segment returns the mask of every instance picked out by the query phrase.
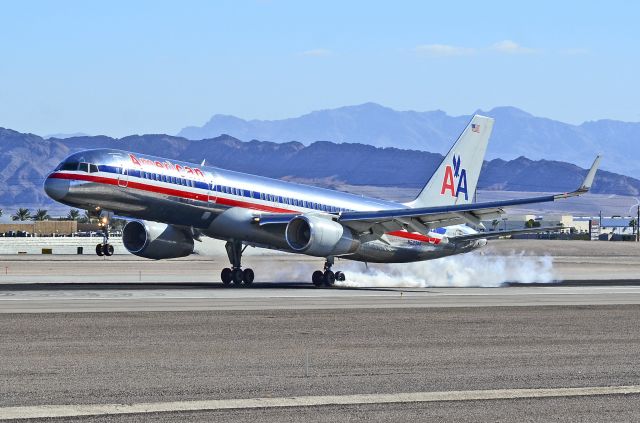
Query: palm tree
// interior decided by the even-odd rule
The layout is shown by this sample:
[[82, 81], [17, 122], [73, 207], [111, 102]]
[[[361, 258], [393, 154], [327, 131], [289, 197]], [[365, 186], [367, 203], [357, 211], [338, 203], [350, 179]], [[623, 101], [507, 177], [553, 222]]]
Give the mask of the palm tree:
[[25, 221], [30, 219], [31, 217], [30, 210], [26, 208], [19, 208], [15, 214], [11, 216], [12, 220], [15, 221]]
[[46, 209], [38, 209], [32, 218], [35, 221], [40, 221], [49, 220], [50, 218]]
[[[79, 210], [75, 209], [71, 209], [68, 214], [67, 217], [68, 220], [72, 220], [74, 221], [79, 219], [80, 215], [80, 214]], [[1, 217], [1, 213], [0, 215]]]

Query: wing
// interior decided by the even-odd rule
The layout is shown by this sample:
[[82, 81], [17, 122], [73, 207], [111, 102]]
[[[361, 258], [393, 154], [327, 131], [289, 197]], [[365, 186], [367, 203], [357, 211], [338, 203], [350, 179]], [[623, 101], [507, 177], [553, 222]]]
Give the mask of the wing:
[[[495, 219], [505, 213], [504, 208], [512, 206], [550, 202], [581, 195], [589, 191], [592, 185], [600, 160], [598, 155], [580, 187], [572, 192], [526, 198], [497, 201], [433, 207], [393, 209], [389, 210], [344, 212], [332, 216], [334, 220], [364, 235], [368, 234], [371, 239], [379, 238], [386, 233], [403, 230], [411, 232], [417, 232], [426, 236], [433, 229], [439, 227], [466, 223], [476, 227], [481, 226], [481, 221]], [[254, 223], [261, 225], [286, 224], [297, 214], [263, 214], [254, 217]], [[482, 237], [486, 238], [491, 233], [483, 232]]]
[[341, 223], [359, 232], [367, 232], [380, 234], [401, 230], [416, 232], [427, 235], [430, 230], [438, 227], [466, 223], [476, 226], [480, 226], [482, 220], [494, 219], [505, 213], [504, 208], [512, 206], [556, 201], [584, 194], [591, 188], [601, 157], [597, 156], [582, 184], [576, 191], [551, 195], [500, 201], [422, 208], [409, 208], [364, 212], [344, 212], [336, 219]]

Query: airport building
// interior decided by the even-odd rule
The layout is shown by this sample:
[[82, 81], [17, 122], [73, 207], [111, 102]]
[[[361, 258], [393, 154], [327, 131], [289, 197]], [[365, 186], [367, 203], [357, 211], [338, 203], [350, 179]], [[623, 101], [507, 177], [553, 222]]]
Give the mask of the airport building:
[[73, 220], [66, 220], [62, 221], [54, 220], [46, 220], [44, 221], [37, 221], [9, 223], [0, 224], [0, 236], [10, 237], [41, 236], [70, 236], [75, 234], [79, 231], [78, 222]]
[[489, 221], [482, 221], [488, 231], [504, 231], [519, 230], [529, 228], [546, 227], [550, 228], [561, 227], [560, 233], [570, 233], [573, 227], [574, 229], [573, 233], [580, 233], [585, 234], [590, 233], [591, 227], [591, 220], [594, 218], [575, 218], [571, 215], [549, 214], [540, 216], [532, 214], [506, 214], [500, 219]]

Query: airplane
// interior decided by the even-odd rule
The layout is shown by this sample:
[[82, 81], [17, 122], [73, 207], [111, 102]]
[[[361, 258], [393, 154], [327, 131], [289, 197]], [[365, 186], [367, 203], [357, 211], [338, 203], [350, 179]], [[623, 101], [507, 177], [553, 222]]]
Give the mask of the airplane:
[[475, 114], [413, 202], [400, 203], [262, 177], [219, 168], [178, 161], [113, 149], [94, 149], [74, 153], [61, 162], [46, 178], [43, 188], [49, 197], [68, 206], [84, 209], [104, 222], [103, 242], [96, 246], [96, 255], [111, 256], [114, 250], [109, 241], [109, 220], [116, 216], [128, 219], [122, 234], [123, 246], [134, 255], [155, 260], [188, 256], [194, 252], [194, 242], [205, 236], [224, 240], [230, 266], [222, 270], [220, 278], [224, 285], [251, 285], [255, 276], [252, 268], [242, 268], [242, 254], [248, 246], [272, 249], [324, 258], [324, 269], [313, 272], [311, 280], [315, 286], [330, 287], [346, 278], [344, 272], [332, 270], [336, 257], [368, 263], [403, 263], [428, 260], [472, 251], [487, 244], [487, 239], [518, 233], [536, 232], [540, 229], [491, 232], [483, 231], [482, 221], [497, 219], [511, 206], [555, 201], [584, 194], [590, 189], [600, 162], [598, 155], [580, 187], [573, 192], [491, 202], [473, 202], [487, 146], [495, 119]]

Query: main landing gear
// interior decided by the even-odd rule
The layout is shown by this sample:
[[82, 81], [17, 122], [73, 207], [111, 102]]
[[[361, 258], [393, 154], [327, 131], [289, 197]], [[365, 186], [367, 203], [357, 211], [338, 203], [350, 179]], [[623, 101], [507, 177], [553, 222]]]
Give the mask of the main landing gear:
[[334, 273], [331, 269], [334, 263], [334, 257], [328, 257], [325, 263], [323, 272], [319, 270], [314, 272], [312, 276], [312, 280], [313, 284], [317, 287], [325, 286], [328, 287], [332, 287], [336, 281], [343, 281], [346, 279], [344, 273], [340, 271]]
[[237, 286], [242, 284], [249, 285], [253, 283], [254, 279], [254, 272], [251, 268], [241, 269], [241, 262], [242, 254], [247, 246], [243, 246], [240, 241], [230, 241], [225, 244], [225, 246], [232, 268], [224, 268], [221, 273], [221, 279], [224, 285], [228, 286], [232, 283]]
[[103, 230], [103, 242], [96, 245], [96, 254], [99, 256], [112, 256], [114, 253], [114, 249], [113, 245], [109, 244], [109, 220], [107, 216], [102, 218], [101, 223]]

